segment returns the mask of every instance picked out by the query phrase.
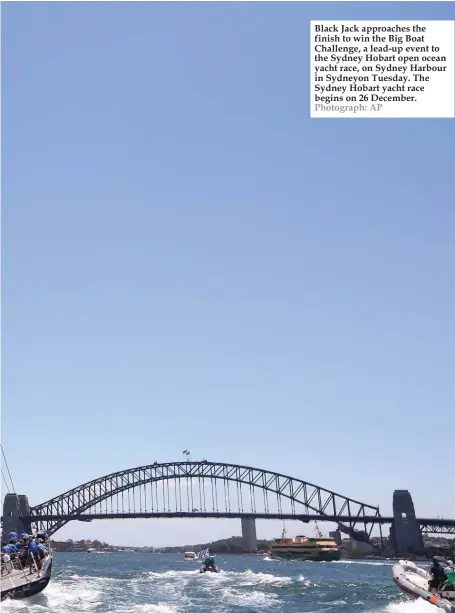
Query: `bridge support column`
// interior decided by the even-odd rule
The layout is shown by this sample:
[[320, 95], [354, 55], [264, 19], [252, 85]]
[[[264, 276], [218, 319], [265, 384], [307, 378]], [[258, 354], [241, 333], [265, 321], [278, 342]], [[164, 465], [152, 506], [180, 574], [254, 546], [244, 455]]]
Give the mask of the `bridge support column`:
[[409, 490], [395, 490], [393, 496], [393, 523], [390, 532], [390, 542], [396, 554], [419, 553], [424, 551], [423, 540], [419, 525], [416, 519], [415, 511], [413, 501]]
[[253, 552], [257, 551], [257, 543], [255, 522], [255, 518], [242, 518], [241, 520], [242, 532], [243, 544], [245, 548], [248, 552]]
[[3, 536], [8, 536], [11, 531], [31, 533], [31, 523], [22, 521], [20, 516], [30, 516], [30, 508], [27, 496], [14, 494], [10, 493], [5, 495], [3, 507]]

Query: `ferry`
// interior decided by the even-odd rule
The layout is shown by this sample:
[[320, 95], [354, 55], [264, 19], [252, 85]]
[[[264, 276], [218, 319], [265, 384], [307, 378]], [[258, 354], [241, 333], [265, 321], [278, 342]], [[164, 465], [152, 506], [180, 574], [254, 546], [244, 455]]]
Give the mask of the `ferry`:
[[312, 561], [334, 561], [341, 559], [341, 551], [334, 539], [322, 536], [319, 532], [317, 537], [313, 538], [300, 535], [293, 538], [286, 538], [284, 529], [282, 537], [273, 541], [271, 545], [269, 553], [270, 557], [280, 559], [298, 559]]

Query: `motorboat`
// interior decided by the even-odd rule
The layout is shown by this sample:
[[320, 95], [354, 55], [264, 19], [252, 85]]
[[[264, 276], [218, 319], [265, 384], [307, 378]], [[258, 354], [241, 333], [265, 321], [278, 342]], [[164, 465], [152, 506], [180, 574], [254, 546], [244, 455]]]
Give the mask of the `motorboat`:
[[413, 561], [401, 560], [392, 567], [392, 574], [393, 580], [398, 587], [408, 595], [416, 599], [421, 598], [443, 610], [447, 613], [455, 613], [455, 572], [448, 575], [448, 581], [437, 590], [431, 589], [429, 583], [432, 577], [431, 573], [424, 569], [417, 566]]
[[187, 561], [193, 561], [197, 560], [197, 556], [195, 552], [193, 551], [187, 551], [185, 552], [184, 553], [184, 560]]
[[212, 572], [213, 573], [220, 573], [220, 568], [216, 565], [215, 561], [214, 556], [209, 556], [204, 559], [204, 560], [202, 565], [200, 569], [200, 573]]

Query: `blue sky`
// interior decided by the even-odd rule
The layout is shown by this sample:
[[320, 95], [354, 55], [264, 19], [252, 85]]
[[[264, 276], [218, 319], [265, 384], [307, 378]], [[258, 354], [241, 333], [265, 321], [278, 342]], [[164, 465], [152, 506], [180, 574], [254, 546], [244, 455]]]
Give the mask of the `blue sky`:
[[[241, 463], [290, 474], [390, 511], [393, 489], [411, 489], [418, 515], [455, 515], [455, 500], [443, 462], [453, 451], [454, 345], [454, 259], [455, 129], [454, 120], [310, 120], [308, 107], [309, 19], [453, 19], [451, 3], [62, 3], [6, 3], [3, 8], [3, 441], [15, 484], [35, 504], [102, 474], [151, 462], [180, 460], [182, 448], [190, 447], [195, 458]], [[117, 543], [179, 544], [239, 533], [238, 521], [150, 521], [72, 523], [58, 534], [60, 538], [98, 537]], [[276, 536], [280, 524], [261, 522], [258, 536]]]

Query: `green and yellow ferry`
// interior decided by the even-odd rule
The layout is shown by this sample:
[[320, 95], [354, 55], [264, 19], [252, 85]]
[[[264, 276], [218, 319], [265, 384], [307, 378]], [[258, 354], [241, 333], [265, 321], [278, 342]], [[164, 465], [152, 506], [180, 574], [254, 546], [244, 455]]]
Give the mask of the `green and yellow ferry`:
[[284, 530], [282, 537], [273, 541], [270, 547], [269, 555], [273, 558], [284, 559], [298, 559], [312, 561], [333, 561], [340, 560], [341, 556], [341, 551], [334, 539], [327, 537], [320, 536], [313, 538], [302, 536], [297, 536], [293, 538], [284, 538]]

